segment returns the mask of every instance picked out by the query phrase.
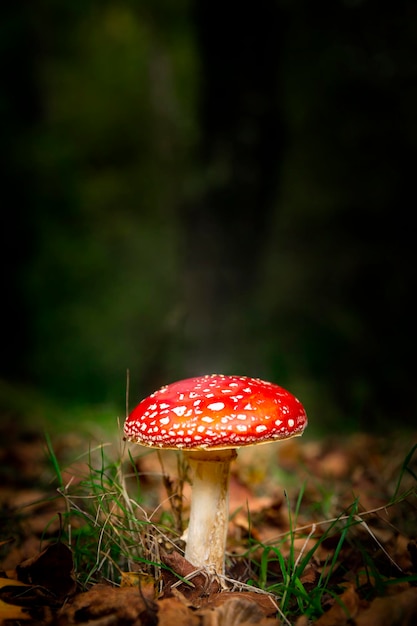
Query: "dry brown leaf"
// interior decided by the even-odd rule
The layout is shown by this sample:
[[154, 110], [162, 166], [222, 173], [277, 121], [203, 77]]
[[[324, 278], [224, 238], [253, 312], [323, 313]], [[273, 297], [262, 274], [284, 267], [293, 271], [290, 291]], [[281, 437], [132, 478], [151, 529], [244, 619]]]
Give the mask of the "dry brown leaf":
[[349, 459], [347, 455], [340, 450], [335, 451], [328, 451], [323, 458], [320, 459], [320, 471], [323, 476], [335, 479], [341, 479], [348, 476], [350, 468]]
[[268, 593], [261, 593], [254, 591], [247, 591], [241, 592], [237, 591], [233, 592], [229, 592], [225, 591], [212, 597], [210, 601], [213, 606], [219, 607], [233, 599], [240, 599], [246, 602], [249, 601], [255, 603], [265, 616], [271, 616], [277, 614], [277, 606], [274, 599]]
[[203, 609], [197, 612], [197, 615], [201, 615], [203, 619], [202, 626], [251, 626], [254, 624], [265, 626], [272, 623], [277, 624], [276, 620], [271, 620], [266, 618], [263, 612], [256, 602], [242, 597], [234, 597], [229, 599], [217, 607]]
[[399, 533], [395, 539], [394, 550], [392, 556], [394, 560], [401, 569], [403, 572], [412, 571], [413, 565], [411, 554], [409, 547], [409, 538]]
[[181, 600], [176, 597], [172, 597], [158, 601], [158, 614], [159, 624], [165, 626], [200, 626], [200, 620], [196, 613], [185, 605]]
[[[26, 610], [21, 607], [4, 601], [0, 599], [0, 624], [7, 620], [24, 620], [31, 619], [31, 617]], [[0, 588], [3, 589], [10, 586], [27, 588], [28, 586], [18, 581], [5, 578], [0, 578]]]
[[412, 566], [412, 570], [417, 573], [417, 542], [414, 540], [407, 542], [407, 549], [409, 553]]
[[121, 576], [120, 587], [141, 587], [151, 585], [156, 589], [157, 582], [153, 576], [146, 574], [142, 572], [122, 572]]
[[157, 614], [157, 607], [153, 600], [154, 589], [152, 585], [139, 588], [131, 587], [118, 588], [103, 584], [97, 584], [87, 592], [76, 595], [72, 601], [61, 610], [59, 624], [63, 626], [97, 620], [106, 616], [112, 616], [112, 623], [135, 623], [139, 615], [153, 614]]
[[29, 587], [29, 585], [27, 585], [20, 581], [13, 579], [15, 578], [1, 577], [0, 580], [0, 589], [10, 586]]
[[[349, 623], [352, 618], [355, 618], [358, 612], [360, 600], [353, 585], [349, 585], [339, 597], [335, 599], [333, 606], [314, 623], [315, 626], [343, 626]], [[378, 625], [376, 621], [373, 625], [374, 626]]]
[[22, 607], [7, 603], [0, 600], [0, 624], [2, 624], [7, 620], [28, 620], [32, 618], [27, 611], [27, 610], [22, 608]]
[[19, 580], [25, 583], [42, 586], [51, 591], [58, 597], [64, 597], [70, 595], [75, 592], [76, 584], [73, 575], [73, 565], [72, 554], [69, 548], [59, 541], [48, 545], [41, 553], [25, 561], [16, 567], [16, 570]]
[[[220, 589], [220, 582], [213, 576], [211, 576], [197, 569], [176, 551], [169, 554], [161, 554], [161, 558], [162, 562], [174, 571], [178, 576], [167, 570], [163, 569], [162, 574], [164, 582], [164, 595], [169, 597], [172, 585], [177, 585], [186, 598], [198, 609], [201, 604], [201, 598], [218, 593]], [[184, 583], [179, 585], [180, 577], [188, 579], [190, 584]]]
[[317, 581], [319, 577], [318, 569], [316, 563], [309, 563], [305, 568], [300, 577], [300, 582], [305, 586], [314, 585]]
[[390, 596], [381, 598], [375, 598], [367, 609], [358, 615], [355, 622], [355, 626], [415, 626], [417, 623], [417, 588], [410, 588], [394, 596]]

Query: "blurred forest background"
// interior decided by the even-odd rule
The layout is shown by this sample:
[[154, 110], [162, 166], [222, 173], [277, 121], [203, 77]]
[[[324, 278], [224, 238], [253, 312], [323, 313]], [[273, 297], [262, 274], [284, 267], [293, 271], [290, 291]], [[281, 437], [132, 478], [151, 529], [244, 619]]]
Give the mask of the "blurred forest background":
[[336, 433], [345, 428], [375, 430], [414, 424], [417, 405], [415, 369], [415, 212], [417, 204], [417, 4], [411, 0], [385, 4], [377, 0], [264, 0], [234, 5], [212, 0], [24, 0], [2, 4], [0, 29], [2, 152], [1, 174], [2, 208], [3, 333], [1, 371], [3, 402], [10, 393], [25, 395], [31, 388], [62, 406], [110, 405], [124, 417], [127, 369], [130, 373], [130, 406], [160, 385], [188, 376], [216, 372], [255, 375], [285, 386], [303, 401], [313, 427]]

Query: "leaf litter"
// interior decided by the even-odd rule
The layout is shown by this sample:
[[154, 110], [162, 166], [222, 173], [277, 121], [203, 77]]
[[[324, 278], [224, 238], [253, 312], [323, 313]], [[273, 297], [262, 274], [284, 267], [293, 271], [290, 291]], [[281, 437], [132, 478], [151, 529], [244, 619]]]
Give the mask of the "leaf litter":
[[[105, 491], [113, 479], [102, 485], [103, 489], [87, 492], [85, 477], [97, 461], [103, 463], [103, 447], [99, 445], [91, 453], [89, 441], [77, 436], [58, 436], [51, 442], [60, 471], [57, 478], [44, 436], [9, 428], [5, 445], [0, 447], [0, 500], [1, 514], [0, 571], [0, 624], [112, 625], [229, 626], [288, 624], [296, 626], [372, 626], [412, 626], [417, 623], [417, 453], [410, 434], [386, 438], [354, 434], [348, 437], [311, 441], [294, 440], [278, 445], [265, 446], [262, 455], [252, 450], [243, 450], [232, 468], [226, 581], [220, 581], [206, 572], [196, 571], [184, 558], [181, 534], [189, 508], [190, 489], [186, 467], [175, 453], [164, 455], [144, 452], [138, 447], [125, 451], [122, 464], [130, 503], [136, 515], [142, 515], [139, 546], [134, 557], [108, 555], [121, 541], [125, 506], [115, 496], [107, 510], [104, 506]], [[86, 500], [98, 503], [95, 513], [83, 514]], [[93, 568], [86, 555], [86, 545], [96, 551]]]

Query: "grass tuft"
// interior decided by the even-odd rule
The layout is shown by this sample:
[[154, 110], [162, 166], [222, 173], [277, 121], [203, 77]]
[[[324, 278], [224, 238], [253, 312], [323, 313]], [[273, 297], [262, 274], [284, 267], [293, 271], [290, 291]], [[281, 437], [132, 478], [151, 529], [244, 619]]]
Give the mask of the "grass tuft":
[[[63, 539], [72, 547], [77, 581], [82, 588], [103, 580], [118, 584], [124, 572], [137, 572], [151, 576], [155, 581], [160, 580], [161, 561], [160, 554], [160, 544], [173, 546], [176, 536], [172, 528], [158, 520], [154, 511], [150, 512], [142, 505], [141, 480], [135, 461], [129, 453], [115, 460], [107, 456], [106, 445], [101, 445], [78, 458], [73, 467], [78, 468], [82, 465], [84, 470], [71, 469], [64, 471], [60, 468], [48, 438], [47, 440], [49, 455], [59, 484], [58, 491], [66, 503], [66, 513], [64, 519]], [[126, 483], [136, 487], [132, 496]]]
[[[307, 483], [302, 485], [293, 503], [287, 493], [288, 529], [272, 540], [265, 542], [251, 540], [251, 520], [249, 515], [247, 544], [238, 558], [250, 563], [244, 572], [251, 572], [243, 580], [225, 579], [231, 590], [251, 590], [270, 595], [283, 624], [291, 624], [300, 614], [314, 621], [335, 601], [343, 606], [342, 594], [348, 583], [365, 598], [383, 595], [391, 584], [402, 582], [417, 583], [417, 575], [405, 574], [395, 560], [393, 550], [379, 539], [378, 529], [393, 527], [387, 511], [407, 501], [406, 506], [416, 496], [416, 487], [408, 481], [403, 485], [405, 477], [417, 480], [411, 461], [417, 446], [413, 446], [399, 469], [399, 476], [392, 489], [393, 496], [381, 507], [363, 510], [358, 496], [336, 516], [317, 520], [318, 508], [306, 495]], [[135, 572], [149, 576], [162, 587], [161, 550], [178, 550], [183, 529], [183, 488], [188, 479], [183, 457], [178, 455], [178, 479], [174, 483], [169, 477], [160, 458], [160, 480], [165, 489], [170, 508], [160, 504], [152, 509], [146, 503], [146, 490], [139, 464], [125, 447], [114, 456], [110, 445], [101, 445], [89, 450], [66, 469], [61, 468], [48, 436], [46, 440], [51, 465], [57, 478], [59, 494], [66, 502], [63, 537], [73, 550], [77, 581], [82, 588], [103, 580], [119, 585], [125, 572]], [[333, 503], [338, 499], [323, 487], [323, 491]], [[305, 498], [309, 503], [306, 509]]]

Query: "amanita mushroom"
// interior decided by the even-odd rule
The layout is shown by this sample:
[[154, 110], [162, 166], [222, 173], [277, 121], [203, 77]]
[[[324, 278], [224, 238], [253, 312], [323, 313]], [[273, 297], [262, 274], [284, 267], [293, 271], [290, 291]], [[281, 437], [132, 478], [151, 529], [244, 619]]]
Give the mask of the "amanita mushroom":
[[229, 510], [228, 499], [230, 462], [236, 457], [236, 448], [286, 439], [302, 434], [307, 424], [306, 413], [300, 401], [289, 392], [276, 384], [249, 377], [229, 375], [208, 375], [179, 381], [163, 387], [140, 402], [127, 418], [124, 427], [124, 433], [127, 440], [139, 444], [161, 448], [181, 449], [186, 453], [193, 473], [192, 499], [186, 545], [185, 558], [197, 568], [207, 568], [220, 575], [224, 574], [224, 562]]

